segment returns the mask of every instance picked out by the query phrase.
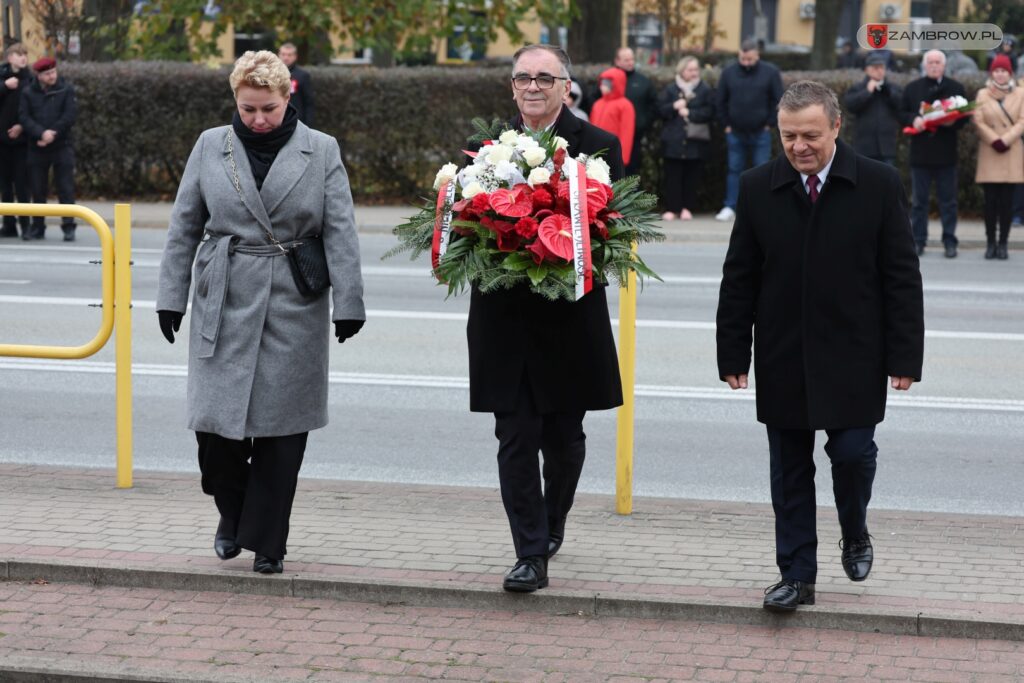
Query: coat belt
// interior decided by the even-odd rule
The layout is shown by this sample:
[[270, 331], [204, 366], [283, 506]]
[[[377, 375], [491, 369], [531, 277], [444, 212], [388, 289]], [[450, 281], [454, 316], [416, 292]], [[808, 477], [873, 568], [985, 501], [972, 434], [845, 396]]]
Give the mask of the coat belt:
[[238, 235], [225, 235], [207, 232], [202, 241], [215, 241], [213, 257], [207, 267], [206, 283], [204, 296], [207, 306], [200, 330], [202, 340], [198, 356], [203, 359], [214, 355], [219, 335], [230, 275], [230, 262], [231, 254], [236, 252], [259, 257], [275, 257], [283, 255], [292, 247], [298, 244], [298, 240], [283, 242], [279, 245], [238, 243]]

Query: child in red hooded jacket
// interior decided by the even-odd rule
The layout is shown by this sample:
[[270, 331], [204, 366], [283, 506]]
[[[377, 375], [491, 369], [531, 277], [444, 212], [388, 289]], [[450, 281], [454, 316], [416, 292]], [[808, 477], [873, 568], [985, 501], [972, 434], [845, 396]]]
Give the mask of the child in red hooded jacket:
[[600, 76], [600, 88], [603, 96], [593, 105], [589, 121], [594, 125], [615, 135], [621, 142], [623, 163], [628, 165], [631, 155], [635, 130], [635, 111], [633, 105], [625, 96], [627, 78], [625, 72], [615, 66], [606, 70]]

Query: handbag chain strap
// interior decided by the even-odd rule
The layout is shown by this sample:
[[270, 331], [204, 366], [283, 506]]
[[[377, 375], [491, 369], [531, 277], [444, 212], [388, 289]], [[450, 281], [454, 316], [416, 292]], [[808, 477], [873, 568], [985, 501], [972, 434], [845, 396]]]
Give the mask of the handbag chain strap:
[[[228, 140], [228, 152], [232, 173], [232, 179], [236, 190], [244, 205], [244, 199], [241, 187], [234, 154], [233, 138], [234, 139], [233, 131], [229, 128], [227, 132]], [[271, 231], [264, 227], [264, 232], [273, 245], [277, 246], [283, 253], [287, 254], [288, 250], [279, 242]]]

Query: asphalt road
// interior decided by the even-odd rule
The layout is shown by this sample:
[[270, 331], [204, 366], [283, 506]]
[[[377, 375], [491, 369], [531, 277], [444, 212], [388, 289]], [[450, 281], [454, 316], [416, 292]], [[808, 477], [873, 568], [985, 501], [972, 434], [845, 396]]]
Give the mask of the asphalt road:
[[[931, 249], [923, 260], [928, 335], [923, 383], [891, 400], [887, 419], [878, 429], [879, 463], [873, 506], [884, 508], [1023, 515], [1019, 483], [1024, 475], [1024, 254], [1013, 252], [1008, 262], [984, 262], [979, 251], [966, 249], [952, 262]], [[378, 258], [395, 243], [389, 235], [369, 234], [361, 238], [369, 322], [357, 337], [332, 349], [331, 425], [312, 434], [302, 474], [310, 477], [497, 486], [492, 417], [468, 413], [465, 337], [466, 298], [445, 299], [445, 290], [432, 284], [426, 262]], [[635, 479], [635, 494], [758, 502], [768, 501], [768, 460], [764, 427], [755, 421], [753, 392], [731, 392], [718, 381], [714, 358], [714, 316], [724, 243], [682, 243], [648, 247], [643, 256], [667, 281], [649, 285], [640, 295], [638, 332]], [[0, 358], [0, 461], [111, 467], [114, 461], [113, 346], [82, 362]], [[85, 229], [73, 247], [56, 242], [53, 228], [46, 244], [0, 241], [0, 343], [80, 344], [94, 335], [100, 312], [86, 304], [99, 300], [96, 238]], [[183, 424], [187, 331], [173, 347], [162, 340], [153, 310], [163, 231], [135, 230], [133, 284], [134, 436], [137, 485], [145, 485], [144, 470], [195, 470], [195, 441]], [[587, 416], [588, 458], [581, 489], [609, 493], [614, 490], [615, 411]], [[831, 501], [828, 461], [819, 442], [819, 503]]]

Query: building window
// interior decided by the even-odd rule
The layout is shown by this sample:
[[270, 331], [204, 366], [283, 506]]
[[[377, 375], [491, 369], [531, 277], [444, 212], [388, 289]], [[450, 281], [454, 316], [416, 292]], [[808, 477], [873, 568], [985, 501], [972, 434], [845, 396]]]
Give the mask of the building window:
[[663, 51], [663, 43], [662, 26], [657, 16], [653, 14], [630, 14], [628, 18], [627, 31], [627, 45], [634, 50], [636, 64], [654, 66], [662, 63]]
[[743, 0], [742, 11], [741, 40], [752, 38], [763, 44], [775, 43], [776, 37], [777, 9], [778, 0]]
[[5, 48], [12, 43], [21, 41], [21, 17], [20, 4], [19, 0], [2, 0], [0, 7], [2, 7], [2, 23], [3, 37], [2, 47]]
[[246, 27], [237, 29], [234, 36], [234, 46], [236, 58], [245, 52], [250, 51], [268, 50], [276, 53], [276, 37], [274, 31], [259, 27]]

